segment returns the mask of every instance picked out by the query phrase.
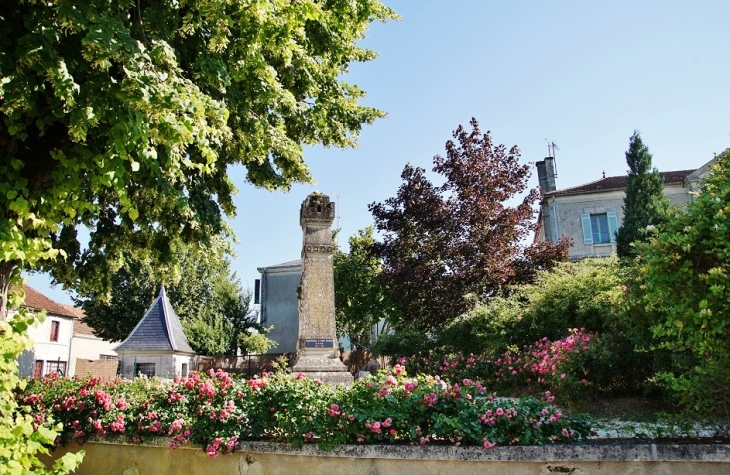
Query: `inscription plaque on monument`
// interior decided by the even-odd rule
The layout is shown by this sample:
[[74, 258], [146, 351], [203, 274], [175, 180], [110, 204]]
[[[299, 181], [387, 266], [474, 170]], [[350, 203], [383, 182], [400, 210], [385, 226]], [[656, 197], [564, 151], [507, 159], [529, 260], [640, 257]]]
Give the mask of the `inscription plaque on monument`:
[[302, 275], [299, 290], [299, 333], [297, 359], [292, 369], [331, 384], [338, 383], [352, 384], [353, 378], [339, 358], [336, 334], [334, 298], [334, 281], [332, 255], [333, 248], [331, 227], [335, 216], [335, 204], [325, 195], [318, 191], [307, 196], [300, 208], [300, 223], [303, 232], [302, 255]]
[[334, 343], [332, 339], [322, 338], [317, 338], [313, 339], [307, 338], [305, 341], [305, 348], [334, 348]]

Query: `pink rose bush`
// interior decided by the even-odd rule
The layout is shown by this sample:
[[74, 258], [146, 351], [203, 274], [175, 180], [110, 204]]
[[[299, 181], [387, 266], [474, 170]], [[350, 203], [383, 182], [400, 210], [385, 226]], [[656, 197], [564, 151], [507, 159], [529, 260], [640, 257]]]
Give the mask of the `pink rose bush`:
[[400, 358], [399, 363], [407, 366], [417, 373], [428, 374], [438, 374], [442, 378], [449, 381], [461, 381], [465, 379], [478, 379], [491, 387], [504, 390], [519, 387], [524, 390], [532, 388], [534, 393], [550, 388], [553, 392], [569, 385], [575, 387], [579, 384], [585, 387], [590, 386], [584, 370], [576, 362], [597, 340], [597, 335], [582, 328], [571, 330], [567, 337], [554, 341], [544, 338], [530, 345], [526, 345], [519, 351], [508, 351], [498, 356], [478, 356], [459, 353], [446, 355], [437, 353]]
[[589, 435], [590, 429], [585, 420], [567, 418], [552, 406], [553, 397], [549, 392], [539, 398], [525, 398], [515, 401], [495, 397], [476, 379], [464, 378], [454, 384], [437, 376], [408, 375], [405, 364], [398, 364], [391, 373], [382, 372], [356, 381], [352, 388], [335, 388], [304, 376], [281, 373], [266, 374], [247, 380], [234, 378], [223, 371], [193, 372], [187, 377], [169, 381], [153, 378], [103, 383], [99, 378], [67, 379], [55, 375], [29, 382], [25, 390], [16, 394], [17, 401], [35, 415], [39, 426], [51, 415], [63, 424], [62, 439], [82, 443], [92, 437], [116, 437], [136, 444], [152, 437], [166, 437], [172, 449], [191, 443], [201, 446], [209, 456], [235, 451], [243, 440], [286, 441], [298, 446], [307, 443], [317, 443], [323, 450], [350, 443], [376, 443], [477, 445], [487, 448], [497, 445], [534, 444], [575, 441]]

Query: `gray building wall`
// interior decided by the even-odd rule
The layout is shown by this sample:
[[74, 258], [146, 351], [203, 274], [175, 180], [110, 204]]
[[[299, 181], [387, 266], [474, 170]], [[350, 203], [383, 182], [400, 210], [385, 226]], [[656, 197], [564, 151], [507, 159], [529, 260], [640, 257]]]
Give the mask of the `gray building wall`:
[[135, 370], [136, 364], [143, 363], [155, 363], [155, 376], [170, 379], [183, 376], [183, 364], [187, 364], [187, 371], [194, 369], [194, 362], [193, 355], [178, 354], [168, 353], [164, 354], [157, 352], [140, 352], [133, 354], [119, 354], [119, 360], [121, 367], [121, 377], [128, 379], [132, 379], [136, 377]]
[[271, 326], [275, 327], [266, 335], [277, 343], [277, 346], [270, 349], [267, 354], [291, 353], [297, 351], [297, 343], [299, 331], [298, 289], [301, 281], [301, 261], [291, 261], [291, 262], [257, 269], [261, 274], [261, 324], [267, 327]]
[[[584, 244], [584, 239], [581, 219], [581, 215], [588, 214], [616, 213], [619, 228], [623, 221], [623, 209], [625, 194], [624, 190], [613, 190], [596, 192], [559, 195], [549, 195], [544, 198], [542, 205], [542, 231], [538, 237], [554, 244], [557, 240], [554, 236], [566, 236], [572, 239], [573, 244], [569, 251], [569, 258], [573, 260], [588, 257], [606, 257], [616, 252], [616, 243]], [[664, 189], [665, 194], [673, 205], [682, 207], [687, 204], [691, 198], [689, 188], [678, 185], [666, 185]]]

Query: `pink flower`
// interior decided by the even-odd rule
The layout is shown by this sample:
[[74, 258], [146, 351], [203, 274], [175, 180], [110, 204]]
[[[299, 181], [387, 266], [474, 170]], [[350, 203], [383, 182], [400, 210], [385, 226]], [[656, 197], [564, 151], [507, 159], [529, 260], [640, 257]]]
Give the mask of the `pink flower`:
[[491, 442], [485, 439], [484, 438], [483, 447], [486, 449], [490, 449], [496, 446], [498, 444], [495, 442]]
[[566, 374], [564, 373], [560, 375], [561, 379], [565, 379], [566, 378]]
[[339, 408], [340, 407], [336, 404], [331, 404], [330, 408], [329, 408], [328, 412], [331, 417], [335, 417], [340, 415]]
[[501, 407], [496, 409], [495, 414], [498, 416], [502, 416], [504, 413], [504, 411]]

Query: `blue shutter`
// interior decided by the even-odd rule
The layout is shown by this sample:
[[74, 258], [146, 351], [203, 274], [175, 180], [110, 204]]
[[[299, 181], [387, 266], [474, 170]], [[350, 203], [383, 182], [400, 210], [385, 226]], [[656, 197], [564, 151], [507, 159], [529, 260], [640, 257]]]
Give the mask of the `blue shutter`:
[[582, 229], [583, 229], [584, 244], [589, 245], [593, 244], [592, 232], [591, 228], [590, 215], [588, 214], [581, 214]]
[[616, 234], [618, 230], [617, 214], [614, 212], [607, 212], [607, 216], [609, 231], [610, 242], [616, 242]]

